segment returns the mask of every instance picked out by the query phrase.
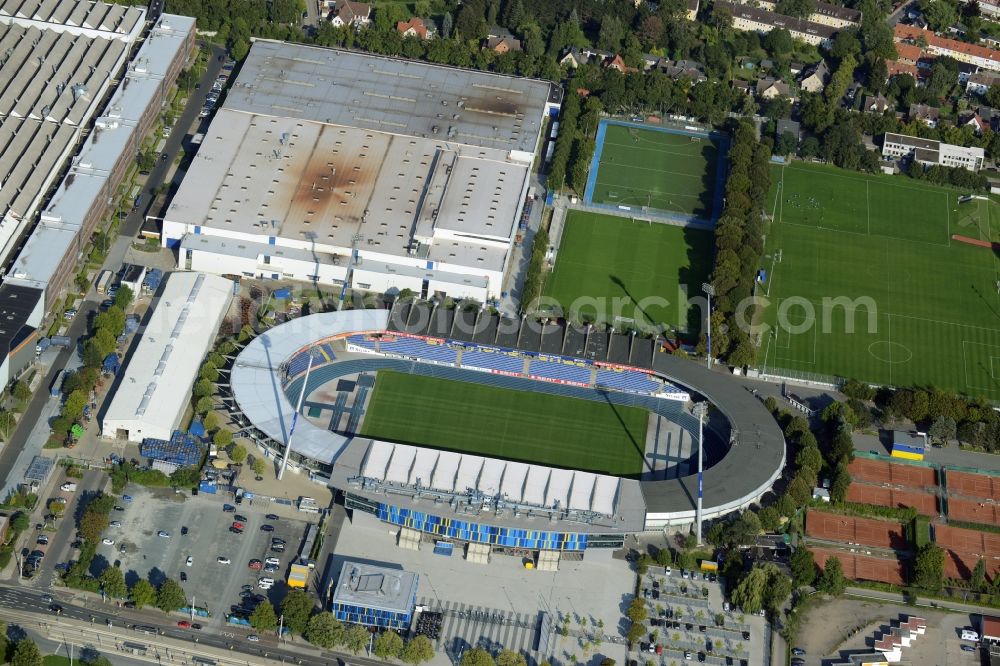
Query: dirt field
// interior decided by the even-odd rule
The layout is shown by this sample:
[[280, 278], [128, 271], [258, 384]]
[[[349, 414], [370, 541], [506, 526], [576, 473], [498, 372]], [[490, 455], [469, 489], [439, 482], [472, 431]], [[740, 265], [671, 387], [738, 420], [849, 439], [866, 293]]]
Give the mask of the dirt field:
[[933, 493], [915, 490], [894, 489], [879, 485], [855, 482], [850, 485], [847, 495], [847, 501], [852, 502], [898, 508], [914, 507], [919, 513], [931, 517], [937, 516], [939, 512], [937, 498]]
[[[937, 478], [935, 469], [900, 463], [891, 463], [861, 458], [855, 458], [850, 464], [849, 469], [854, 479], [861, 481], [922, 489], [927, 488], [934, 488], [937, 484]], [[949, 484], [951, 478], [949, 473]]]
[[845, 577], [852, 579], [875, 581], [901, 585], [905, 584], [906, 568], [906, 563], [899, 559], [892, 559], [853, 554], [846, 551], [809, 546], [809, 550], [814, 554], [816, 564], [822, 568], [830, 557], [836, 556], [840, 559]]
[[897, 550], [904, 550], [908, 548], [904, 527], [901, 523], [821, 512], [809, 509], [806, 518], [806, 535], [816, 538], [853, 544], [859, 544], [881, 548], [889, 548]]
[[975, 498], [991, 499], [995, 501], [1000, 501], [1000, 477], [994, 477], [985, 475], [954, 471], [946, 471], [948, 493], [955, 493]]

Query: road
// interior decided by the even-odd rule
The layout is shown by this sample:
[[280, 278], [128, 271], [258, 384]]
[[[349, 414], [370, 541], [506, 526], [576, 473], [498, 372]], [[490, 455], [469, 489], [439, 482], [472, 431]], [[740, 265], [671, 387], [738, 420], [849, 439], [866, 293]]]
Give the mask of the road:
[[[76, 532], [76, 519], [77, 513], [81, 499], [95, 492], [103, 487], [106, 481], [103, 471], [97, 470], [89, 470], [77, 483], [77, 489], [67, 507], [55, 535], [50, 535], [50, 540], [41, 569], [33, 585], [41, 589], [48, 589], [53, 587], [58, 573], [55, 568], [56, 564], [68, 561], [71, 548], [70, 544], [74, 541]], [[30, 543], [27, 547], [31, 548]]]
[[[163, 184], [172, 162], [182, 147], [187, 133], [181, 129], [194, 126], [199, 120], [197, 116], [211, 87], [223, 64], [217, 56], [224, 55], [224, 49], [213, 46], [213, 54], [198, 89], [193, 92], [185, 109], [175, 125], [175, 130], [167, 140], [163, 151], [168, 155], [168, 159], [159, 161], [147, 178], [142, 190], [143, 200], [147, 206], [153, 201], [152, 193]], [[29, 402], [16, 429], [0, 453], [0, 481], [6, 481], [12, 470], [18, 455], [24, 447], [44, 408], [50, 399], [48, 389], [59, 371], [64, 368], [75, 350], [75, 346], [60, 352]], [[138, 233], [144, 221], [145, 207], [141, 206], [136, 210], [131, 211], [123, 222], [119, 236], [109, 251], [102, 269], [118, 270], [123, 260], [126, 251]], [[88, 323], [102, 299], [92, 288], [77, 306], [78, 312], [65, 334], [75, 341], [87, 333]]]
[[[217, 653], [210, 649], [199, 651], [199, 647], [210, 648], [261, 660], [266, 659], [312, 666], [334, 666], [340, 658], [358, 666], [385, 666], [381, 661], [344, 653], [321, 651], [300, 641], [279, 646], [275, 637], [262, 636], [260, 643], [250, 643], [230, 632], [228, 636], [178, 628], [174, 618], [180, 619], [179, 615], [168, 617], [157, 611], [129, 611], [131, 617], [126, 618], [114, 604], [97, 601], [82, 603], [76, 600], [53, 593], [53, 601], [63, 609], [57, 616], [50, 609], [50, 604], [41, 593], [10, 586], [0, 586], [0, 605], [9, 610], [8, 625], [16, 624], [15, 615], [30, 628], [58, 638], [62, 632], [78, 632], [82, 630], [104, 637], [100, 644], [109, 646], [120, 640], [130, 640], [161, 649], [167, 653], [181, 651], [219, 658]], [[135, 624], [154, 627], [159, 631], [156, 636], [131, 631]], [[96, 645], [99, 639], [95, 638], [90, 641]]]

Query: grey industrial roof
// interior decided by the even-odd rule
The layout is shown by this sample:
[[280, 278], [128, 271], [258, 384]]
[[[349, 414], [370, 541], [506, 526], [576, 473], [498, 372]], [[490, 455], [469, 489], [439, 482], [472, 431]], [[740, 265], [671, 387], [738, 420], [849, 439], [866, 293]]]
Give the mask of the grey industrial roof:
[[545, 82], [362, 53], [259, 40], [255, 42], [227, 99], [227, 106], [247, 112], [296, 118], [418, 137], [445, 139], [468, 145], [534, 153], [551, 85]]
[[344, 604], [405, 613], [412, 612], [419, 579], [418, 574], [400, 569], [391, 569], [357, 561], [345, 560], [332, 595], [332, 605]]
[[111, 38], [130, 35], [140, 28], [140, 24], [144, 21], [146, 10], [141, 6], [128, 6], [83, 0], [0, 0], [0, 21], [5, 22], [15, 18], [38, 22], [52, 28], [70, 30], [78, 28], [104, 33]]
[[941, 141], [907, 135], [892, 133], [885, 133], [884, 138], [884, 142], [896, 143], [915, 148], [921, 148], [926, 150], [937, 151], [941, 145]]

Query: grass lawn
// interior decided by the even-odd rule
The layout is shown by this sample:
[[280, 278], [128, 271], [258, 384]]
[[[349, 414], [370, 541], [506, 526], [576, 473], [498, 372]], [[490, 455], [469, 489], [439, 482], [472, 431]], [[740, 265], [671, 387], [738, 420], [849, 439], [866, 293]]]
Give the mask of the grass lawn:
[[711, 270], [715, 239], [710, 232], [587, 212], [572, 209], [568, 214], [553, 271], [546, 279], [543, 294], [561, 303], [563, 311], [578, 319], [583, 315], [614, 324], [620, 316], [649, 326], [673, 328], [694, 337], [700, 328], [700, 309], [687, 306], [686, 295], [698, 296]]
[[607, 124], [592, 200], [596, 203], [633, 206], [642, 206], [710, 219], [712, 215], [714, 195], [717, 184], [717, 164], [719, 157], [719, 147], [716, 142], [706, 138], [694, 139], [688, 136], [654, 130]]
[[469, 383], [384, 371], [380, 371], [362, 424], [362, 435], [374, 438], [539, 464], [626, 476], [640, 474], [649, 415], [644, 409], [531, 392], [521, 392]]
[[[901, 176], [867, 175], [826, 166], [797, 164], [772, 169], [773, 220], [768, 231], [763, 267], [768, 271], [766, 322], [777, 326], [773, 335], [764, 335], [758, 361], [769, 369], [842, 377], [895, 385], [930, 385], [995, 399], [1000, 398], [1000, 297], [996, 287], [1000, 274], [1000, 263], [992, 249], [967, 245], [951, 239], [953, 233], [983, 240], [997, 240], [1000, 210], [994, 201], [957, 202], [967, 192], [917, 182]], [[823, 307], [824, 300], [843, 297], [868, 304], [849, 313], [842, 307]]]
[[[42, 661], [43, 666], [70, 666], [71, 662], [68, 657], [60, 655], [45, 655]], [[79, 663], [79, 659], [76, 659], [76, 663]]]

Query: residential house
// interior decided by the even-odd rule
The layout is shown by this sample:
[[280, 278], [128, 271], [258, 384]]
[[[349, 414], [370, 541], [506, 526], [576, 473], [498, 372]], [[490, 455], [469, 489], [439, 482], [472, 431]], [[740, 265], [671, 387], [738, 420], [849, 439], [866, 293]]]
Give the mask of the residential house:
[[1000, 71], [1000, 51], [985, 47], [938, 36], [933, 32], [902, 24], [897, 24], [894, 29], [894, 36], [897, 43], [926, 44], [925, 51], [931, 55], [940, 56], [948, 56], [958, 61], [970, 64], [980, 68], [995, 71]]
[[617, 54], [607, 59], [601, 65], [606, 69], [613, 69], [625, 74], [639, 71], [636, 68], [627, 66], [621, 56]]
[[988, 121], [984, 120], [977, 110], [974, 112], [959, 119], [959, 127], [964, 126], [971, 126], [977, 135], [981, 135], [983, 131], [990, 128]]
[[792, 98], [792, 96], [789, 85], [782, 80], [769, 77], [756, 81], [755, 92], [759, 99], [770, 100], [779, 97]]
[[797, 76], [803, 72], [806, 67], [803, 63], [799, 62], [792, 62], [789, 66], [792, 76]]
[[877, 95], [865, 95], [862, 101], [861, 112], [866, 113], [882, 114], [887, 110], [892, 109], [892, 104], [882, 94]]
[[904, 159], [911, 158], [926, 166], [938, 165], [964, 168], [971, 171], [978, 171], [983, 165], [985, 158], [985, 153], [982, 148], [957, 146], [943, 143], [939, 141], [891, 133], [886, 133], [883, 142], [882, 154], [884, 158]]
[[940, 116], [940, 112], [938, 108], [922, 104], [915, 103], [910, 105], [908, 112], [908, 120], [913, 121], [920, 121], [932, 128], [936, 127]]
[[[1000, 0], [976, 0], [975, 5], [976, 5], [981, 16], [990, 20], [996, 20], [1000, 19]], [[963, 0], [963, 4], [972, 4], [971, 0]]]
[[355, 2], [351, 0], [338, 0], [330, 21], [335, 27], [351, 26], [358, 28], [369, 25], [371, 21], [371, 6], [365, 3]]
[[516, 38], [506, 30], [496, 27], [490, 29], [487, 39], [484, 44], [484, 47], [498, 54], [503, 54], [511, 52], [520, 52], [522, 49], [520, 40]]
[[801, 90], [813, 93], [822, 92], [830, 76], [830, 71], [825, 61], [822, 60], [806, 72], [800, 81], [799, 85]]
[[886, 61], [887, 69], [887, 82], [896, 76], [906, 74], [911, 76], [916, 81], [919, 77], [919, 70], [915, 64], [909, 64], [894, 60], [890, 61]]
[[[839, 5], [816, 1], [812, 12], [804, 19], [808, 21], [839, 29], [859, 25], [863, 14], [859, 11]], [[777, 12], [777, 0], [737, 0], [743, 4], [751, 5], [770, 12]]]
[[419, 17], [413, 17], [407, 21], [402, 21], [398, 22], [396, 28], [402, 37], [414, 37], [421, 40], [425, 40], [434, 36], [435, 28], [432, 22]]
[[912, 65], [916, 65], [924, 56], [924, 49], [920, 46], [916, 44], [904, 43], [896, 43], [897, 56], [896, 60], [899, 62]]
[[700, 0], [687, 0], [686, 18], [690, 21], [696, 21], [700, 5]]
[[749, 95], [753, 93], [755, 88], [751, 82], [740, 79], [733, 79], [732, 84], [734, 90], [738, 91], [744, 94]]
[[565, 65], [572, 69], [575, 69], [588, 61], [589, 57], [576, 47], [572, 47], [566, 51], [559, 61], [559, 65]]
[[978, 70], [978, 66], [963, 62], [958, 62], [958, 70], [957, 81], [959, 85], [965, 85], [971, 76], [975, 74]]
[[966, 82], [966, 94], [984, 95], [993, 85], [1000, 85], [1000, 73], [996, 73], [985, 71], [980, 71], [971, 75]]
[[700, 62], [689, 60], [680, 60], [676, 61], [662, 60], [658, 65], [659, 69], [670, 78], [675, 79], [687, 78], [693, 83], [703, 82], [707, 80], [704, 70], [704, 66]]
[[804, 19], [786, 16], [755, 7], [735, 3], [728, 0], [715, 0], [714, 5], [714, 10], [727, 12], [732, 16], [734, 28], [738, 30], [765, 33], [777, 28], [783, 28], [788, 30], [793, 38], [815, 45], [829, 46], [838, 29]]

